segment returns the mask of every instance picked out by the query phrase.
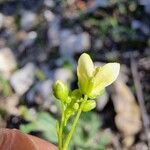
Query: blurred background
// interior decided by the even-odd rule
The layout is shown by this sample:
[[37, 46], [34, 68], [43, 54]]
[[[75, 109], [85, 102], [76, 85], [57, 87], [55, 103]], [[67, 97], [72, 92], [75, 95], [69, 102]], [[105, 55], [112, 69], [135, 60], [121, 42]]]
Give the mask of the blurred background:
[[94, 111], [87, 113], [83, 113], [79, 122], [75, 135], [71, 144], [70, 150], [150, 150], [150, 126], [149, 122], [150, 116], [150, 24], [150, 0], [53, 0], [0, 0], [0, 127], [15, 128], [50, 141], [57, 145], [57, 138], [55, 130], [56, 119], [60, 116], [59, 106], [59, 102], [53, 98], [52, 85], [55, 80], [59, 79], [67, 83], [73, 90], [77, 85], [76, 67], [78, 58], [82, 52], [87, 52], [98, 66], [108, 62], [119, 62], [121, 65], [121, 71], [118, 79], [114, 84], [107, 88], [103, 96], [97, 99], [97, 106]]

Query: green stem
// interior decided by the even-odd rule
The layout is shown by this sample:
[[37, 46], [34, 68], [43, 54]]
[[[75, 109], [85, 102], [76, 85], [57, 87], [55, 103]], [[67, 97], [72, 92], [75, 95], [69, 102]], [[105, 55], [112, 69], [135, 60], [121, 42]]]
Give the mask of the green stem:
[[59, 140], [58, 138], [59, 142], [59, 150], [62, 150], [63, 146], [63, 135], [64, 121], [64, 105], [62, 102], [61, 106], [62, 116], [60, 125], [59, 134]]
[[81, 104], [79, 109], [75, 118], [71, 129], [64, 144], [64, 146], [62, 150], [68, 150], [68, 148], [69, 144], [74, 132], [78, 121], [82, 111], [82, 107], [87, 99], [87, 97], [85, 94], [84, 100]]

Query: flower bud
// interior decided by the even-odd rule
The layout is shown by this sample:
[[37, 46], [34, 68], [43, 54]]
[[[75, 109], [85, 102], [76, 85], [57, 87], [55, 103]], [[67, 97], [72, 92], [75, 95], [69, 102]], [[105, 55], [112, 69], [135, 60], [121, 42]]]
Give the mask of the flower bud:
[[58, 99], [62, 100], [64, 102], [68, 99], [68, 95], [69, 91], [68, 92], [68, 87], [60, 81], [58, 80], [54, 83], [53, 88], [54, 96]]
[[82, 111], [86, 112], [90, 111], [96, 107], [96, 102], [93, 100], [87, 100], [83, 106], [82, 109]]
[[78, 102], [77, 104], [76, 102], [73, 106], [74, 109], [77, 110], [78, 110], [79, 106]]

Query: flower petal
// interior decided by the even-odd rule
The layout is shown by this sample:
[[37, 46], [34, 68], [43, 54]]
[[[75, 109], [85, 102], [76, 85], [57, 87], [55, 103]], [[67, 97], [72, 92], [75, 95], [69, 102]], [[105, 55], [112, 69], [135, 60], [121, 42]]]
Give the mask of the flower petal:
[[77, 72], [78, 80], [79, 88], [84, 95], [85, 93], [86, 95], [87, 91], [89, 84], [89, 80], [93, 75], [94, 69], [94, 65], [89, 55], [85, 53], [83, 53], [80, 57], [78, 61]]
[[94, 79], [95, 87], [94, 85], [95, 89], [98, 88], [100, 90], [104, 89], [105, 87], [109, 85], [115, 81], [119, 74], [120, 68], [120, 64], [118, 63], [109, 63], [105, 65], [104, 66], [99, 68], [99, 71], [95, 74]]
[[83, 77], [92, 77], [94, 70], [94, 66], [93, 62], [88, 54], [84, 53], [83, 53], [80, 57], [78, 61], [77, 73], [83, 75]]

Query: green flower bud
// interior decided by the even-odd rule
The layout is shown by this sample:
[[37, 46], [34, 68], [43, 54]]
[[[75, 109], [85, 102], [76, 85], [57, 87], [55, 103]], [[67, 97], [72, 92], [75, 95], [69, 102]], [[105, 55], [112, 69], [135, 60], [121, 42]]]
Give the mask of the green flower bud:
[[86, 112], [90, 111], [96, 107], [96, 102], [93, 100], [87, 100], [83, 106], [82, 109], [82, 111]]
[[65, 125], [67, 121], [73, 114], [74, 116], [75, 111], [73, 110], [75, 109], [69, 108], [67, 110], [66, 108], [65, 115], [66, 113], [65, 118]]
[[78, 110], [79, 106], [78, 102], [77, 104], [76, 102], [73, 106], [74, 109], [77, 110]]
[[68, 96], [65, 101], [68, 105], [71, 101], [71, 98]]
[[80, 99], [82, 96], [82, 94], [81, 94], [79, 89], [76, 89], [72, 91], [71, 94], [70, 94], [73, 99]]
[[69, 91], [67, 86], [60, 81], [58, 80], [54, 83], [53, 87], [53, 91], [54, 95], [57, 99], [64, 101], [62, 102], [66, 102], [68, 99], [68, 95]]

